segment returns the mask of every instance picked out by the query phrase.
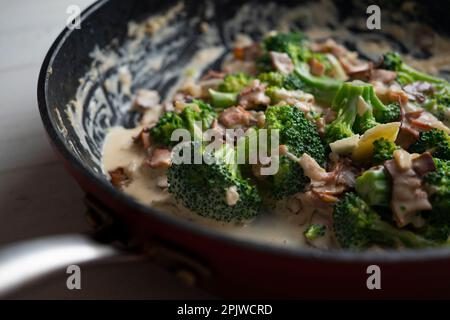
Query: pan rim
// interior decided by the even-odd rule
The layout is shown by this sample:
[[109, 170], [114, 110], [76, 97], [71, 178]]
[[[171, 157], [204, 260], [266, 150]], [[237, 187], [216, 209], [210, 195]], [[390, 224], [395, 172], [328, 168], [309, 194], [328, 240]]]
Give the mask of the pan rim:
[[[48, 82], [48, 71], [52, 65], [55, 58], [66, 41], [74, 31], [65, 27], [51, 45], [43, 61], [38, 78], [37, 93], [38, 107], [42, 122], [48, 136], [58, 152], [71, 167], [78, 172], [91, 183], [101, 190], [109, 197], [116, 199], [140, 214], [150, 215], [161, 223], [216, 241], [222, 242], [232, 246], [273, 255], [284, 256], [301, 259], [316, 259], [322, 261], [349, 263], [360, 263], [377, 262], [388, 263], [421, 262], [433, 260], [449, 259], [450, 248], [430, 248], [414, 250], [410, 249], [400, 250], [370, 251], [357, 252], [343, 249], [323, 250], [306, 247], [294, 248], [237, 237], [210, 229], [202, 225], [183, 220], [175, 216], [150, 207], [140, 203], [128, 195], [115, 189], [110, 183], [95, 176], [91, 170], [67, 148], [60, 133], [57, 128], [57, 124], [53, 121], [50, 115], [50, 107], [47, 102]], [[95, 2], [80, 13], [82, 21], [88, 18], [111, 0], [100, 0]]]

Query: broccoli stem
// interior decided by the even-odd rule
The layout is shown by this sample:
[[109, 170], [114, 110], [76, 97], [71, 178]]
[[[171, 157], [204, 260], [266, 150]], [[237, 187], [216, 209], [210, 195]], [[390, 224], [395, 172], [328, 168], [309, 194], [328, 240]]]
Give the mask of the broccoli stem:
[[381, 220], [377, 220], [373, 222], [371, 229], [382, 233], [385, 238], [389, 239], [393, 242], [396, 242], [398, 240], [408, 248], [418, 248], [431, 247], [436, 245], [435, 243], [419, 236], [410, 231], [404, 230], [400, 230], [386, 222]]
[[313, 94], [317, 101], [322, 102], [327, 104], [331, 104], [336, 95], [343, 83], [342, 81], [330, 78], [324, 77], [318, 77], [311, 75], [308, 65], [305, 63], [299, 63], [294, 70], [294, 75], [301, 80], [302, 84], [302, 90], [311, 94]]
[[211, 95], [212, 105], [217, 108], [226, 108], [235, 105], [237, 100], [237, 93], [228, 93], [216, 91], [212, 89], [209, 89], [210, 97]]
[[333, 100], [332, 109], [338, 112], [336, 119], [326, 126], [325, 139], [326, 143], [328, 144], [341, 139], [354, 135], [352, 128], [356, 118], [357, 114], [359, 100], [363, 93], [365, 87], [358, 83], [345, 83], [343, 84]]
[[370, 86], [369, 93], [370, 97], [369, 98], [371, 104], [373, 108], [373, 113], [376, 120], [381, 123], [386, 123], [395, 121], [399, 119], [401, 111], [400, 110], [400, 106], [394, 103], [392, 104], [386, 105], [379, 99], [374, 90], [373, 86]]
[[409, 79], [413, 80], [409, 82], [412, 82], [417, 81], [421, 81], [438, 84], [441, 83], [445, 83], [447, 82], [443, 79], [438, 78], [419, 71], [406, 64], [403, 62], [400, 67], [399, 73], [399, 77], [403, 79]]
[[417, 81], [422, 81], [437, 84], [444, 84], [448, 85], [447, 81], [443, 79], [435, 77], [419, 71], [406, 64], [398, 53], [394, 52], [387, 52], [383, 57], [382, 67], [387, 69], [392, 70], [397, 72], [397, 81], [402, 84], [406, 84], [411, 83]]

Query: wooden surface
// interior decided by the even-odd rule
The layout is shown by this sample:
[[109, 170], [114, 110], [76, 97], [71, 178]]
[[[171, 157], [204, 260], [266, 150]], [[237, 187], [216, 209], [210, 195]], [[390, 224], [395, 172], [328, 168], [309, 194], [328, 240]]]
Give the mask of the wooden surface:
[[[64, 26], [68, 16], [66, 9], [68, 5], [75, 4], [84, 9], [92, 0], [21, 0], [11, 1], [1, 0], [0, 21], [0, 247], [21, 240], [61, 233], [81, 232], [89, 229], [84, 219], [83, 193], [65, 170], [52, 151], [41, 123], [37, 107], [36, 96], [37, 79], [41, 63], [48, 48]], [[110, 266], [88, 271], [94, 275], [89, 278], [91, 282], [85, 285], [92, 290], [70, 291], [64, 288], [65, 280], [58, 278], [22, 293], [17, 297], [82, 298], [167, 298], [176, 297], [199, 298], [207, 296], [198, 290], [184, 287], [163, 271], [150, 264], [141, 264], [132, 266]]]

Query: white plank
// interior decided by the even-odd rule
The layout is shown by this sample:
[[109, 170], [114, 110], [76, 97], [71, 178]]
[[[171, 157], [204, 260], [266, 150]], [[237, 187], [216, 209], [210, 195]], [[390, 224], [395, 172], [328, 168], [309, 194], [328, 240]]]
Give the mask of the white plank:
[[53, 234], [84, 231], [89, 229], [84, 217], [83, 194], [74, 181], [67, 173], [60, 163], [54, 163], [48, 165], [34, 166], [0, 174], [0, 245], [21, 240]]
[[81, 10], [87, 7], [93, 0], [79, 0], [75, 1], [67, 0], [58, 0], [32, 1], [20, 0], [18, 1], [9, 1], [2, 6], [0, 25], [0, 72], [3, 70], [10, 70], [15, 67], [27, 66], [33, 64], [40, 64], [47, 50], [52, 42], [64, 27], [69, 16], [66, 12], [68, 5], [78, 5]]

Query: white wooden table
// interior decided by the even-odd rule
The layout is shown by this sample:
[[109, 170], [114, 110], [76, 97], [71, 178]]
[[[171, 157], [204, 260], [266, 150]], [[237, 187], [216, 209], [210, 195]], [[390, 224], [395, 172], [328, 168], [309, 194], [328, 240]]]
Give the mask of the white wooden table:
[[[79, 232], [85, 231], [89, 228], [84, 219], [83, 193], [65, 170], [52, 151], [41, 123], [36, 100], [36, 87], [40, 65], [48, 48], [64, 26], [68, 16], [66, 9], [68, 5], [75, 4], [85, 9], [93, 0], [18, 0], [12, 1], [0, 0], [0, 101], [0, 247], [14, 242], [53, 234]], [[119, 266], [113, 265], [95, 268], [84, 272], [86, 276], [80, 291], [70, 291], [65, 288], [64, 274], [58, 275], [53, 280], [21, 293], [16, 297], [35, 298], [196, 298], [208, 297], [205, 293], [195, 289], [184, 287], [168, 274], [149, 263], [140, 263], [135, 265]]]

